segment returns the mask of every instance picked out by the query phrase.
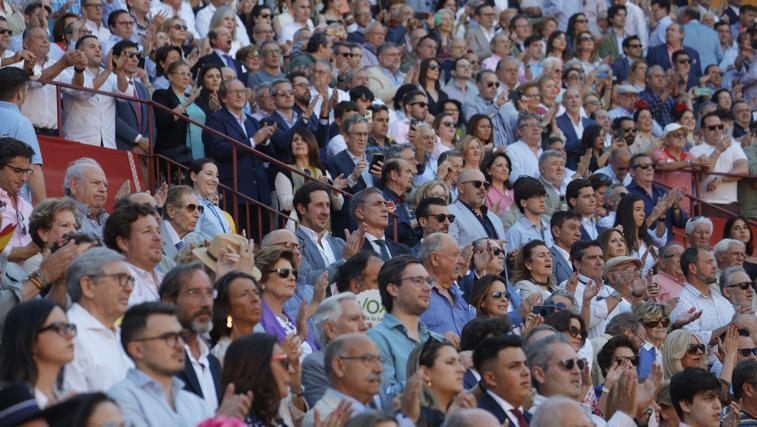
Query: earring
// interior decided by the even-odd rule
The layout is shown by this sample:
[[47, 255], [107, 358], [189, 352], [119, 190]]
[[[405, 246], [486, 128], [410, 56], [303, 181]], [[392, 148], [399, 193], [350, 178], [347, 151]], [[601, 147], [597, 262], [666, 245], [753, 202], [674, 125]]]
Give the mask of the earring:
[[427, 385], [429, 388], [432, 387], [432, 381], [429, 380], [427, 383]]
[[230, 315], [228, 315], [226, 321], [226, 327], [230, 329], [231, 329], [233, 325], [232, 316]]

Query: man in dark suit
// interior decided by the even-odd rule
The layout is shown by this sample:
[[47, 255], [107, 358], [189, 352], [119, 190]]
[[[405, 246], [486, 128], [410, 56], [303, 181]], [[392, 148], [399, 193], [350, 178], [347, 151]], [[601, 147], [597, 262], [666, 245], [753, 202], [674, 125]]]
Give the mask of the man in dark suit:
[[355, 194], [350, 203], [350, 212], [358, 227], [365, 229], [365, 237], [362, 249], [373, 253], [382, 258], [385, 262], [397, 256], [405, 254], [411, 254], [410, 248], [387, 237], [385, 231], [389, 223], [389, 210], [385, 199], [381, 191], [373, 186]]
[[[149, 104], [119, 99], [116, 104], [116, 144], [118, 150], [133, 150], [139, 154], [145, 154], [149, 152], [150, 141], [155, 139], [154, 118], [150, 116], [153, 114]], [[147, 101], [151, 101], [151, 95], [145, 85], [136, 78], [136, 74], [139, 68], [139, 53], [137, 44], [128, 40], [122, 40], [114, 45], [112, 49], [113, 59], [119, 58], [124, 61], [124, 72], [129, 84], [126, 94]], [[150, 131], [150, 123], [153, 124], [152, 135]]]
[[519, 336], [510, 334], [490, 337], [482, 341], [475, 349], [473, 355], [474, 367], [481, 377], [480, 385], [484, 393], [478, 402], [478, 407], [492, 413], [501, 424], [509, 420], [509, 425], [515, 427], [527, 427], [531, 417], [522, 407], [523, 403], [530, 397], [531, 377], [526, 356], [522, 348], [522, 342]]
[[[262, 126], [258, 121], [244, 113], [243, 109], [247, 101], [246, 89], [240, 80], [234, 79], [224, 83], [218, 91], [225, 107], [208, 117], [206, 121], [207, 126], [227, 136], [252, 149], [248, 150], [238, 146], [235, 156], [230, 141], [207, 131], [203, 131], [203, 141], [205, 145], [206, 154], [218, 162], [219, 176], [221, 183], [232, 188], [264, 205], [271, 205], [271, 195], [264, 160], [253, 151], [259, 151], [268, 155], [273, 155], [270, 139], [275, 130], [275, 125]], [[255, 209], [254, 203], [250, 208], [252, 220], [250, 224], [257, 224], [257, 215], [260, 214], [262, 221], [262, 231], [255, 227], [247, 231], [257, 239], [266, 234], [269, 225], [267, 209]], [[240, 200], [241, 208], [244, 209], [244, 201]], [[237, 228], [244, 228], [245, 224], [239, 224]], [[236, 177], [233, 166], [236, 160]]]
[[581, 240], [597, 240], [599, 231], [597, 226], [598, 222], [594, 214], [596, 206], [596, 202], [592, 185], [588, 180], [579, 178], [572, 181], [568, 184], [566, 191], [566, 199], [570, 208], [580, 217], [581, 227]]
[[643, 46], [638, 36], [634, 35], [626, 37], [623, 41], [622, 46], [624, 55], [611, 64], [611, 68], [614, 76], [618, 82], [622, 82], [627, 81], [630, 71], [631, 64], [637, 60], [643, 60]]
[[[294, 127], [307, 127], [315, 136], [320, 148], [324, 148], [328, 142], [329, 125], [328, 121], [330, 104], [326, 99], [321, 104], [320, 116], [316, 116], [313, 110], [309, 107], [303, 114], [299, 114], [294, 110], [295, 105], [294, 94], [292, 84], [288, 79], [273, 80], [271, 91], [276, 109], [269, 117], [277, 126], [272, 137], [272, 142], [277, 158], [282, 159], [288, 159], [291, 155], [291, 141]], [[310, 105], [314, 108], [316, 99], [312, 99]]]
[[242, 78], [244, 71], [242, 66], [230, 53], [232, 40], [232, 36], [228, 29], [224, 27], [217, 27], [208, 32], [208, 38], [212, 52], [200, 58], [192, 69], [193, 76], [197, 76], [200, 70], [206, 65], [216, 65], [220, 67], [228, 67], [235, 70], [238, 78]]
[[579, 159], [586, 152], [581, 146], [581, 139], [583, 130], [589, 125], [596, 124], [593, 120], [587, 118], [581, 117], [582, 100], [579, 88], [570, 88], [565, 90], [563, 97], [563, 102], [566, 112], [556, 118], [556, 122], [559, 128], [566, 137], [565, 150], [567, 155], [566, 164], [567, 167], [575, 170]]
[[[689, 67], [688, 72], [688, 76], [687, 89], [698, 83], [698, 79], [702, 76], [702, 71], [699, 54], [695, 49], [683, 45], [684, 32], [680, 24], [676, 23], [672, 23], [666, 30], [666, 43], [661, 45], [650, 48], [647, 53], [647, 62], [648, 66], [659, 65], [666, 71], [679, 64], [673, 64], [674, 58], [672, 57], [675, 52], [682, 50], [688, 55], [688, 58], [683, 58], [678, 60], [687, 59]], [[682, 63], [682, 66], [687, 65]]]
[[569, 211], [558, 211], [553, 214], [550, 221], [550, 226], [554, 243], [550, 249], [552, 256], [553, 276], [557, 285], [568, 279], [573, 271], [572, 265], [570, 261], [570, 253], [571, 245], [581, 239], [581, 227], [580, 216], [573, 212]]

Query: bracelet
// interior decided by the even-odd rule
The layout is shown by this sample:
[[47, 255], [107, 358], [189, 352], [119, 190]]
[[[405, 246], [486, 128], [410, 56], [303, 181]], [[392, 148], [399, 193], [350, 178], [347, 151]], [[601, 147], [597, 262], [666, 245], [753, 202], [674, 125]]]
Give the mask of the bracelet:
[[28, 280], [31, 281], [34, 286], [40, 291], [41, 291], [50, 284], [49, 283], [39, 272], [34, 272], [29, 276]]
[[83, 73], [85, 69], [86, 68], [81, 68], [81, 69], [74, 67], [75, 72], [78, 73]]

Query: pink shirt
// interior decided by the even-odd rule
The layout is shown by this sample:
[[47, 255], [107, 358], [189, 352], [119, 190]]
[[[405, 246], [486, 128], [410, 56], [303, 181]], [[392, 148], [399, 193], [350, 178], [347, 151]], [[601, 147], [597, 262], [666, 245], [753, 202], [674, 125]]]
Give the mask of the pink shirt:
[[4, 190], [0, 188], [0, 202], [4, 203], [5, 207], [2, 211], [2, 222], [0, 229], [12, 223], [17, 226], [10, 241], [4, 250], [4, 254], [9, 254], [11, 249], [17, 247], [23, 247], [29, 244], [32, 240], [29, 231], [29, 223], [31, 214], [33, 209], [32, 205], [22, 198], [18, 196], [13, 197], [17, 204], [17, 208], [13, 208], [12, 197]]
[[[485, 205], [494, 213], [497, 215], [501, 215], [511, 206], [514, 201], [514, 197], [513, 190], [505, 188], [504, 194], [493, 186], [492, 185], [487, 193], [485, 201]], [[498, 202], [499, 204], [498, 209], [494, 210]]]
[[685, 284], [685, 280], [680, 280], [662, 271], [661, 272], [653, 276], [653, 280], [658, 284], [660, 291], [659, 302], [664, 304], [668, 302], [670, 299], [678, 297]]

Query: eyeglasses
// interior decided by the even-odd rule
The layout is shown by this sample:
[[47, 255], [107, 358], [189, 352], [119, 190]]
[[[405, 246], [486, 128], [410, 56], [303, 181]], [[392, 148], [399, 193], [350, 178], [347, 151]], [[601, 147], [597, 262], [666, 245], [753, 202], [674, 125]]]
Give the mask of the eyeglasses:
[[624, 361], [628, 361], [634, 366], [638, 366], [639, 361], [639, 357], [633, 356], [635, 357], [618, 357], [614, 358], [614, 362], [619, 365], [623, 363]]
[[567, 371], [571, 371], [575, 367], [577, 366], [579, 370], [583, 370], [586, 362], [582, 359], [568, 359], [566, 360], [558, 360], [557, 362], [559, 366], [563, 369]]
[[425, 285], [432, 286], [433, 284], [433, 280], [431, 277], [425, 276], [408, 276], [410, 277], [405, 277], [400, 279], [400, 281], [410, 280], [416, 287], [420, 287]]
[[292, 250], [296, 249], [299, 250], [301, 249], [301, 245], [298, 243], [293, 242], [289, 241], [289, 242], [274, 243], [271, 245], [279, 245], [283, 246], [287, 249]]
[[289, 360], [287, 355], [283, 353], [275, 355], [274, 354], [271, 358], [272, 361], [276, 361], [280, 363], [285, 369], [289, 369]]
[[575, 24], [576, 23], [584, 24], [582, 23], [588, 23], [588, 20], [584, 18], [580, 18], [575, 20]]
[[246, 95], [247, 91], [244, 89], [238, 89], [236, 90], [229, 90], [226, 92], [230, 95], [235, 96], [242, 96]]
[[203, 297], [210, 299], [215, 299], [217, 295], [217, 289], [212, 289], [202, 290], [200, 289], [194, 288], [186, 291], [187, 296], [193, 299], [199, 299]]
[[341, 56], [347, 58], [349, 57], [350, 58], [354, 56], [351, 52], [342, 52], [338, 54]]
[[726, 286], [725, 287], [725, 288], [738, 287], [742, 290], [746, 290], [750, 288], [750, 287], [754, 288], [756, 283], [752, 282], [740, 282], [742, 283], [737, 283]]
[[201, 214], [202, 214], [204, 210], [204, 206], [195, 204], [194, 203], [190, 203], [185, 206], [186, 209], [191, 213], [197, 211]]
[[175, 348], [179, 343], [183, 344], [184, 339], [188, 334], [184, 331], [177, 332], [169, 332], [156, 336], [152, 337], [138, 338], [133, 339], [133, 341], [140, 342], [162, 339], [168, 347]]
[[504, 299], [509, 300], [511, 295], [507, 292], [500, 291], [496, 291], [491, 294], [491, 298], [498, 300]]
[[131, 274], [125, 273], [107, 274], [101, 273], [103, 274], [91, 275], [87, 276], [94, 278], [105, 277], [115, 277], [118, 283], [121, 288], [133, 288], [135, 283], [135, 278], [130, 275]]
[[4, 166], [9, 168], [10, 169], [17, 175], [21, 175], [28, 176], [32, 174], [33, 173], [33, 169], [29, 168], [21, 168], [6, 164]]
[[435, 64], [431, 64], [433, 65], [429, 65], [428, 68], [430, 70], [438, 70], [439, 68], [440, 67]]
[[275, 94], [278, 96], [292, 96], [294, 95], [293, 91], [289, 90], [291, 91], [279, 91]]
[[493, 256], [497, 257], [505, 252], [502, 249], [498, 248], [494, 248], [492, 251]]
[[640, 44], [631, 44], [630, 43], [629, 48], [640, 48], [643, 46]]
[[667, 317], [663, 317], [656, 320], [648, 321], [643, 323], [644, 326], [649, 329], [657, 327], [662, 327], [666, 328], [669, 327], [670, 323], [670, 319]]
[[575, 326], [569, 326], [567, 332], [574, 338], [579, 338], [583, 339], [586, 337], [587, 333]]
[[173, 28], [175, 30], [183, 30], [185, 31], [189, 28], [185, 25], [181, 24], [175, 24], [170, 28]]
[[295, 269], [283, 268], [279, 268], [277, 269], [269, 270], [268, 273], [276, 273], [278, 274], [280, 278], [288, 278], [291, 274], [296, 280], [298, 277], [298, 271]]
[[468, 183], [472, 184], [476, 189], [480, 189], [483, 185], [487, 190], [489, 188], [490, 184], [489, 182], [481, 181], [468, 181]]
[[718, 124], [720, 125], [709, 125], [705, 127], [710, 131], [721, 130], [725, 129], [723, 124]]
[[437, 220], [439, 222], [444, 222], [445, 219], [449, 221], [450, 224], [455, 222], [455, 215], [453, 214], [445, 214], [441, 213], [443, 214], [430, 215], [426, 216], [429, 218], [433, 218]]
[[452, 121], [445, 121], [441, 122], [441, 124], [446, 127], [453, 128], [455, 127], [455, 123]]
[[638, 164], [633, 167], [635, 168], [639, 168], [644, 170], [653, 169], [654, 171], [654, 165], [650, 163], [648, 164]]
[[682, 59], [684, 60], [680, 60], [676, 61], [677, 63], [682, 64], [689, 64], [690, 62], [690, 60], [688, 59]]
[[12, 33], [12, 31], [8, 29], [0, 29], [0, 34], [11, 35]]
[[143, 55], [139, 52], [124, 52], [124, 55], [128, 57], [129, 58], [141, 58], [142, 56]]
[[689, 344], [687, 351], [688, 354], [693, 355], [697, 354], [698, 352], [705, 353], [706, 349], [706, 348], [705, 344]]
[[748, 356], [753, 355], [757, 356], [757, 348], [746, 348], [744, 349], [738, 349], [739, 354], [743, 357], [750, 357]]
[[413, 102], [408, 105], [414, 106], [417, 105], [421, 107], [422, 108], [427, 108], [428, 104], [425, 102], [420, 101], [416, 102]]
[[364, 363], [369, 364], [374, 364], [378, 363], [383, 365], [384, 361], [382, 357], [375, 355], [367, 354], [360, 356], [336, 356], [340, 359], [345, 360], [358, 360]]
[[37, 331], [37, 335], [51, 330], [56, 332], [59, 336], [64, 337], [75, 337], [77, 333], [77, 327], [74, 323], [58, 322], [54, 322], [49, 325], [44, 327]]
[[486, 85], [487, 88], [497, 87], [497, 89], [500, 85], [500, 82], [498, 81], [494, 82], [488, 82]]

